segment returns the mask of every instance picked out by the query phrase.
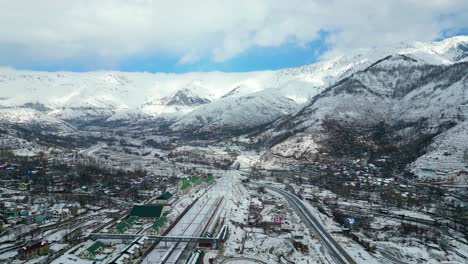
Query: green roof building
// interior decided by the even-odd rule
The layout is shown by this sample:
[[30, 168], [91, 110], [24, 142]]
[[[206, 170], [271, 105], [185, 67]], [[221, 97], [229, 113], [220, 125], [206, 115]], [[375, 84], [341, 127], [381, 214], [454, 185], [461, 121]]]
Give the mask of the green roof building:
[[163, 205], [134, 205], [130, 213], [130, 217], [136, 217], [143, 218], [149, 220], [156, 220], [162, 217], [164, 212], [163, 207]]
[[211, 175], [209, 175], [205, 178], [203, 180], [204, 182], [209, 183], [213, 181], [214, 180], [214, 176], [210, 174]]
[[117, 233], [123, 233], [128, 229], [137, 221], [138, 217], [139, 216], [130, 216], [126, 221], [122, 222], [116, 226], [116, 229]]
[[150, 235], [158, 235], [159, 232], [162, 227], [166, 224], [167, 218], [164, 216], [162, 217], [152, 225], [152, 227], [146, 232]]
[[117, 233], [124, 233], [125, 231], [126, 230], [132, 226], [130, 225], [126, 222], [122, 222], [116, 226], [116, 229]]
[[126, 222], [130, 225], [133, 225], [136, 221], [138, 218], [138, 216], [130, 216], [127, 220]]
[[189, 181], [185, 182], [184, 182], [181, 187], [181, 188], [179, 189], [184, 190], [188, 189], [191, 185]]
[[99, 241], [97, 241], [85, 250], [82, 252], [81, 252], [79, 256], [82, 258], [91, 259], [95, 258], [95, 256], [104, 250], [105, 246], [106, 245]]
[[169, 192], [167, 192], [163, 193], [160, 197], [159, 195], [158, 200], [168, 200], [172, 198], [173, 196], [173, 194]]
[[200, 178], [195, 176], [191, 178], [191, 183], [193, 184], [197, 184], [200, 180]]

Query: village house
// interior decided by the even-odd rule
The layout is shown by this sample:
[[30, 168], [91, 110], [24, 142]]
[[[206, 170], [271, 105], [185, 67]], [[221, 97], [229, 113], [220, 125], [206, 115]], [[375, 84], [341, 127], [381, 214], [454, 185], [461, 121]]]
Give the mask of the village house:
[[152, 235], [154, 236], [159, 235], [163, 232], [165, 224], [166, 224], [166, 220], [167, 220], [165, 216], [163, 216], [151, 226], [152, 227], [148, 229], [147, 233], [148, 235]]
[[173, 199], [173, 194], [169, 192], [166, 192], [157, 198], [155, 203], [158, 204], [170, 204]]
[[138, 216], [130, 216], [129, 218], [124, 221], [120, 223], [116, 226], [116, 233], [120, 233], [120, 234], [124, 233], [127, 229], [131, 228], [136, 221], [138, 220]]
[[143, 254], [145, 252], [150, 248], [151, 244], [147, 236], [142, 236], [137, 238], [125, 248], [121, 251], [119, 255], [113, 259], [110, 263], [123, 264], [132, 263], [136, 263], [138, 260]]
[[48, 254], [50, 249], [50, 245], [48, 242], [42, 241], [43, 242], [38, 242], [34, 244], [20, 248], [18, 251], [18, 258], [21, 260], [29, 260], [35, 258], [39, 256], [43, 256]]
[[192, 186], [191, 182], [190, 177], [184, 177], [180, 179], [178, 184], [179, 186], [178, 193], [179, 195], [183, 195], [189, 193], [192, 187]]
[[105, 246], [102, 242], [98, 241], [97, 241], [94, 243], [86, 249], [82, 251], [79, 255], [80, 258], [85, 259], [93, 259], [97, 256], [96, 255], [104, 251], [105, 247]]

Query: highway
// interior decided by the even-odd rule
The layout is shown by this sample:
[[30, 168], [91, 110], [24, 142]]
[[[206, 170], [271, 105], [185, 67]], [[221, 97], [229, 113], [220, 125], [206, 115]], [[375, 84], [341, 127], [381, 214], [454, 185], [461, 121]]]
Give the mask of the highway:
[[277, 193], [285, 197], [289, 204], [306, 220], [306, 224], [311, 228], [313, 232], [317, 234], [321, 243], [326, 247], [331, 254], [334, 259], [339, 263], [345, 264], [350, 263], [356, 263], [351, 257], [334, 239], [324, 228], [320, 223], [310, 212], [300, 199], [296, 196], [282, 189], [274, 187], [264, 184], [258, 184], [261, 186], [268, 189], [272, 190]]

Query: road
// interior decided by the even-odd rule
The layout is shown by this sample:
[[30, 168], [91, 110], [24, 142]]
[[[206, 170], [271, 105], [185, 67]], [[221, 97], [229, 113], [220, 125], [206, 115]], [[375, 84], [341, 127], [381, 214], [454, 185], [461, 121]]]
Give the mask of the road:
[[107, 145], [103, 143], [99, 143], [97, 144], [92, 146], [86, 149], [81, 150], [79, 153], [85, 156], [93, 156], [94, 153], [98, 151], [102, 148], [106, 146]]
[[282, 189], [274, 187], [264, 184], [258, 184], [261, 186], [268, 189], [272, 190], [277, 193], [285, 197], [289, 204], [306, 220], [306, 224], [312, 229], [312, 231], [318, 235], [322, 244], [328, 249], [334, 259], [339, 263], [345, 264], [348, 263], [356, 263], [351, 257], [334, 239], [325, 229], [321, 224], [310, 212], [300, 199], [296, 196]]

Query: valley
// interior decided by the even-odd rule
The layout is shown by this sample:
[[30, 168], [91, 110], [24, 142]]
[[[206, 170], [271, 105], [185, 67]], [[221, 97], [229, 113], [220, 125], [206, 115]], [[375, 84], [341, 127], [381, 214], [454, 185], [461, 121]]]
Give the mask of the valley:
[[0, 69], [0, 208], [2, 227], [0, 239], [0, 261], [8, 263], [196, 263], [200, 259], [212, 263], [465, 263], [468, 258], [468, 37], [461, 36], [430, 43], [411, 43], [385, 49], [369, 50], [300, 67], [281, 70], [239, 73], [210, 72], [181, 74], [106, 72], [73, 73], [69, 72], [40, 72]]

